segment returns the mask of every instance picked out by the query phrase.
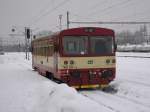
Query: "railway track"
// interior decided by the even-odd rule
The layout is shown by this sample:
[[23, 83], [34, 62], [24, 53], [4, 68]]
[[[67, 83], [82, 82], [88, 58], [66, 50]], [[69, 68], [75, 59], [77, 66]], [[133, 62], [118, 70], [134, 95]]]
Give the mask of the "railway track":
[[107, 105], [100, 101], [98, 101], [93, 98], [88, 96], [89, 95], [81, 94], [84, 95], [86, 97], [87, 97], [95, 102], [100, 105], [112, 111], [116, 112], [120, 112], [120, 111], [108, 105]]
[[115, 97], [117, 97], [130, 101], [143, 106], [150, 109], [150, 105], [145, 104], [141, 102], [134, 99], [131, 99], [131, 98], [120, 95], [115, 95]]
[[[81, 94], [96, 102], [101, 105], [105, 107], [110, 109], [111, 110], [115, 112], [121, 112], [134, 111], [139, 112], [143, 111], [145, 112], [149, 112], [150, 108], [150, 106], [146, 104], [142, 103], [139, 101], [129, 98], [125, 96], [118, 95], [116, 94], [106, 93], [102, 91], [94, 90], [96, 91], [86, 91], [81, 92]], [[129, 108], [125, 108], [126, 105]]]
[[[98, 93], [101, 92], [101, 94], [106, 94], [104, 93], [109, 94], [114, 97], [119, 97], [119, 98], [127, 100], [135, 103], [138, 104], [142, 105], [148, 108], [150, 108], [150, 104], [148, 104], [142, 103], [142, 102], [135, 99], [132, 98], [134, 97], [130, 98], [128, 96], [120, 95], [122, 94], [117, 94], [117, 90], [116, 92], [117, 89], [113, 86], [110, 86], [110, 91], [108, 87], [108, 90], [104, 91], [96, 91], [96, 94], [100, 94]], [[148, 87], [147, 84], [146, 87]], [[141, 84], [140, 83], [140, 85], [141, 85]], [[142, 84], [142, 86], [143, 86], [143, 85]], [[113, 88], [115, 89], [112, 89]], [[112, 92], [112, 90], [113, 90], [113, 91]], [[118, 91], [119, 91], [119, 90], [118, 89]], [[114, 95], [114, 93], [115, 93], [115, 94]]]
[[125, 79], [122, 78], [120, 79], [126, 82], [136, 84], [148, 87], [149, 88], [150, 88], [150, 84], [145, 83], [136, 81]]

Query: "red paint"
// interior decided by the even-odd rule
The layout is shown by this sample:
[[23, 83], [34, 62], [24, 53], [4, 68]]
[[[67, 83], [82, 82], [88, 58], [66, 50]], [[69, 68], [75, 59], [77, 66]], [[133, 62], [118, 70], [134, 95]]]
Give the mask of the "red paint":
[[[115, 72], [115, 68], [97, 68], [93, 69], [69, 69], [69, 75], [63, 75], [66, 74], [67, 69], [59, 70], [64, 72], [61, 72], [62, 74], [61, 80], [65, 81], [63, 82], [68, 82], [69, 85], [72, 86], [86, 85], [91, 84], [107, 84], [111, 81], [114, 80], [116, 71]], [[106, 78], [102, 78], [99, 74], [99, 72], [101, 72], [105, 70], [111, 70], [113, 74], [112, 75], [111, 77]], [[75, 71], [79, 71], [81, 73], [80, 77], [76, 78], [74, 78], [74, 77], [70, 75], [73, 71], [74, 72]], [[92, 75], [89, 79], [89, 71], [96, 72], [96, 74], [92, 74]], [[63, 77], [68, 77], [66, 78]]]
[[[87, 36], [91, 35], [96, 36], [102, 35], [100, 36], [112, 36], [115, 41], [114, 32], [114, 31], [110, 29], [103, 28], [93, 27], [95, 29], [94, 32], [85, 32], [85, 28], [84, 27], [79, 28], [75, 28], [64, 30], [62, 31], [49, 36], [38, 39], [33, 40], [32, 43], [32, 50], [33, 48], [32, 58], [36, 57], [35, 51], [35, 47], [38, 46], [39, 46], [39, 42], [44, 45], [45, 43], [46, 42], [55, 46], [55, 51], [50, 53], [50, 50], [47, 57], [51, 56], [52, 58], [53, 56], [54, 64], [52, 68], [44, 65], [42, 64], [38, 64], [33, 60], [32, 64], [33, 68], [37, 68], [37, 69], [42, 75], [46, 75], [46, 72], [50, 72], [53, 73], [54, 77], [59, 79], [63, 81], [69, 85], [74, 86], [79, 85], [98, 84], [107, 84], [115, 78], [115, 68], [97, 68], [89, 69], [91, 70], [96, 73], [93, 77], [89, 77], [89, 71], [90, 70], [86, 68], [84, 69], [78, 69], [81, 75], [77, 78], [70, 75], [71, 74], [67, 74], [67, 71], [68, 69], [64, 69], [60, 70], [58, 68], [58, 57], [92, 57], [111, 56], [115, 56], [115, 51], [111, 54], [104, 55], [106, 54], [101, 55], [89, 54], [82, 56], [84, 55], [67, 55], [63, 53], [62, 38], [65, 36], [71, 36], [69, 35], [79, 36], [83, 35]], [[100, 77], [99, 72], [105, 70], [111, 70], [113, 71], [113, 75], [104, 79], [105, 78]], [[69, 72], [70, 73], [76, 71], [73, 69], [69, 69]], [[46, 59], [46, 56], [45, 57]]]

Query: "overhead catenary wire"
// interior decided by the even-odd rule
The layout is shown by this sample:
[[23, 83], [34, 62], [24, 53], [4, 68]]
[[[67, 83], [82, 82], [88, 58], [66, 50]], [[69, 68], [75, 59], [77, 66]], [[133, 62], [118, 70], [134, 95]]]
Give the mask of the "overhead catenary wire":
[[[80, 21], [70, 21], [70, 23], [75, 24], [103, 24], [116, 25], [120, 24], [121, 25], [127, 24], [131, 25], [135, 24], [133, 25], [138, 24], [150, 24], [150, 22], [148, 21], [82, 21], [84, 22]], [[125, 0], [127, 1], [123, 1], [116, 4], [114, 4], [110, 7], [108, 7], [104, 9], [103, 10], [102, 12], [105, 13], [103, 11], [106, 10], [111, 9], [117, 5], [121, 6], [119, 5], [123, 4], [122, 5], [126, 4], [124, 3], [128, 3], [133, 0]]]
[[37, 19], [30, 24], [30, 26], [34, 25], [35, 24], [45, 17], [45, 16], [49, 15], [53, 12], [57, 10], [59, 8], [65, 4], [69, 1], [71, 0], [63, 0], [63, 1], [53, 8], [40, 15]]
[[[91, 12], [92, 10], [90, 12], [92, 13], [90, 13], [86, 15], [83, 17], [83, 15], [74, 14], [72, 15], [78, 17], [76, 18], [88, 19], [93, 18], [94, 14], [96, 16], [98, 16], [97, 13], [99, 14], [103, 13], [107, 14], [105, 12], [108, 10], [115, 8], [119, 6], [125, 5], [126, 4], [130, 2], [131, 1], [133, 0], [128, 0], [122, 1], [118, 3], [118, 2], [109, 6], [104, 8], [100, 10], [98, 10], [100, 9], [96, 10], [95, 9], [97, 9], [97, 7], [100, 3], [100, 5], [106, 2], [106, 0], [101, 2], [100, 2], [92, 6], [93, 7], [94, 7], [93, 11], [94, 10], [96, 11], [92, 12]], [[78, 20], [80, 19], [75, 19]], [[86, 17], [85, 18], [85, 16], [86, 16]]]
[[29, 24], [33, 22], [34, 19], [39, 17], [39, 15], [43, 14], [50, 6], [52, 4], [52, 0], [50, 0], [47, 4], [46, 2], [46, 6], [45, 4], [41, 10], [40, 10], [38, 14], [37, 14], [33, 17], [31, 18]]
[[[97, 9], [96, 8], [101, 6], [102, 4], [103, 6], [103, 2], [104, 3], [108, 0], [105, 0], [101, 1], [91, 6], [89, 9], [92, 9], [90, 11]], [[72, 16], [82, 19], [89, 19], [89, 17], [85, 17], [84, 15], [79, 15], [75, 13], [71, 12]], [[77, 20], [77, 19], [76, 18], [76, 20]]]
[[[147, 11], [135, 13], [133, 14], [132, 12], [132, 14], [121, 17], [122, 18], [127, 19], [125, 18], [130, 18], [136, 16], [142, 15], [149, 12], [150, 10], [147, 10]], [[119, 18], [115, 18], [115, 20], [119, 20], [118, 19], [120, 20], [120, 16]]]
[[113, 8], [118, 6], [123, 5], [133, 0], [124, 0], [126, 1], [122, 1], [118, 3], [112, 4], [112, 5], [101, 10], [97, 10], [87, 15], [87, 16], [91, 16], [96, 14], [99, 13], [103, 13], [108, 10], [113, 9]]
[[[108, 14], [104, 13], [104, 14], [100, 16], [104, 16], [109, 15], [109, 16], [113, 14], [114, 13], [109, 13], [113, 11], [114, 10], [108, 10], [110, 11], [106, 13]], [[139, 13], [134, 14], [136, 13], [133, 14], [132, 12], [132, 15], [127, 15], [122, 18], [126, 17], [125, 18], [132, 16], [134, 16], [138, 14], [141, 14], [141, 12]], [[130, 3], [131, 5], [131, 2], [126, 2], [125, 4], [116, 6], [118, 7], [127, 5], [127, 3]], [[111, 21], [115, 21], [117, 19], [121, 20], [120, 19], [120, 17], [118, 18], [119, 17], [112, 19], [111, 20]], [[141, 0], [136, 0], [136, 2], [139, 1]], [[116, 10], [118, 11], [123, 11], [121, 10]], [[127, 9], [126, 6], [125, 9]], [[131, 6], [133, 7], [132, 4]], [[114, 12], [117, 13], [116, 11]], [[133, 1], [135, 0], [131, 0]], [[112, 15], [111, 17], [113, 17]], [[122, 7], [122, 8], [123, 8], [124, 7]], [[143, 12], [142, 11], [142, 13], [143, 13]], [[115, 17], [116, 17], [116, 16], [115, 15]]]
[[95, 22], [85, 21], [87, 22], [83, 21], [85, 22], [75, 21], [70, 21], [70, 23], [79, 24], [150, 24], [150, 22], [148, 21], [140, 21], [142, 22], [134, 21], [122, 21], [118, 22], [108, 21], [101, 21]]
[[[65, 0], [52, 9], [46, 12], [44, 11], [46, 11], [49, 6], [51, 2], [51, 0], [45, 7], [44, 5], [44, 9], [41, 10], [38, 15], [34, 16], [34, 18], [32, 20], [35, 18], [36, 19], [32, 22], [31, 22], [30, 26], [36, 24], [41, 18], [42, 20], [42, 17], [46, 16], [52, 12], [50, 11], [54, 11], [62, 5], [63, 5], [70, 0]], [[103, 0], [103, 1], [99, 3], [94, 5], [94, 6], [90, 7], [93, 8], [94, 7], [94, 8], [98, 6], [100, 4], [104, 4], [102, 3], [106, 2], [106, 0]], [[45, 8], [46, 6], [47, 8]], [[75, 16], [77, 16], [76, 14]], [[40, 14], [40, 15], [39, 16], [39, 14]], [[79, 17], [79, 16], [78, 15], [78, 17]]]
[[92, 10], [93, 8], [96, 9], [96, 8], [101, 6], [101, 4], [102, 6], [104, 2], [105, 3], [109, 0], [105, 0], [101, 1], [97, 3], [92, 6], [91, 7]]
[[[49, 15], [63, 5], [68, 2], [69, 0], [64, 0], [64, 1], [62, 1], [61, 3], [49, 10], [48, 10], [39, 16], [38, 18], [37, 17], [35, 21], [34, 20], [32, 25], [33, 25], [39, 22], [40, 20], [42, 20], [45, 16]], [[123, 5], [130, 2], [128, 2], [133, 0], [124, 0], [125, 1], [117, 2], [117, 3], [113, 3], [112, 5], [109, 6], [109, 7], [107, 7], [101, 10], [100, 10], [100, 13], [105, 13], [106, 11], [115, 8], [117, 6], [117, 7], [121, 5], [121, 6]], [[96, 4], [92, 6], [93, 7], [95, 6], [96, 7], [97, 4]], [[78, 16], [78, 18], [80, 17], [78, 15], [74, 15], [74, 16]], [[62, 4], [61, 6], [60, 4]], [[81, 25], [82, 23], [80, 23]], [[104, 2], [104, 1], [103, 1]], [[101, 3], [102, 3], [102, 2]], [[60, 6], [59, 5], [60, 5]], [[72, 13], [72, 12], [71, 12]], [[91, 13], [92, 14], [92, 13]], [[78, 19], [79, 20], [79, 19]], [[111, 21], [110, 21], [111, 22]], [[95, 24], [95, 23], [94, 24]]]

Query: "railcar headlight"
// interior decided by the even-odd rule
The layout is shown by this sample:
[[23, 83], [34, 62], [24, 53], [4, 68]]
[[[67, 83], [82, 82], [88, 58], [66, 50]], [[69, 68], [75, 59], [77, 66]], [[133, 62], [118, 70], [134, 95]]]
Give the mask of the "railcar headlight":
[[102, 73], [100, 72], [98, 72], [98, 74], [100, 77]]
[[93, 72], [93, 73], [95, 76], [97, 72]]
[[64, 61], [64, 64], [67, 65], [68, 63], [68, 61]]
[[89, 70], [89, 74], [92, 74], [93, 73], [92, 70]]
[[112, 59], [112, 63], [116, 63], [116, 60], [114, 59]]
[[110, 59], [107, 59], [106, 62], [108, 65], [110, 63]]
[[104, 70], [102, 73], [101, 77], [104, 78], [108, 78], [113, 76], [113, 71], [111, 70]]
[[80, 78], [80, 73], [81, 75], [80, 71], [73, 71], [72, 73], [71, 71], [71, 76], [72, 76], [76, 78]]
[[71, 59], [70, 64], [73, 65], [74, 63], [73, 59], [72, 61]]

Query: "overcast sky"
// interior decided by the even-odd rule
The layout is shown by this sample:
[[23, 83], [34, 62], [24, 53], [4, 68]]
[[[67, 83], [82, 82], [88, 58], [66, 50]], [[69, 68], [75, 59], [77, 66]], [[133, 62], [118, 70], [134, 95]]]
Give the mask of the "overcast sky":
[[[63, 29], [66, 28], [66, 12], [69, 11], [70, 13], [70, 21], [150, 21], [150, 0], [0, 0], [0, 36], [9, 36], [7, 35], [11, 33], [12, 26], [16, 26], [18, 30], [24, 32], [23, 28], [27, 26], [27, 27], [31, 27], [35, 32], [43, 30], [50, 30], [55, 31], [59, 30], [58, 25], [59, 27], [59, 15], [62, 15], [62, 21]], [[107, 27], [115, 29], [117, 31], [120, 29], [125, 29], [129, 28], [130, 29], [137, 28], [140, 26], [136, 25], [93, 25], [91, 26], [96, 26]], [[72, 24], [69, 26], [73, 27], [84, 26], [88, 26], [86, 25]], [[150, 26], [149, 24], [148, 27]]]

